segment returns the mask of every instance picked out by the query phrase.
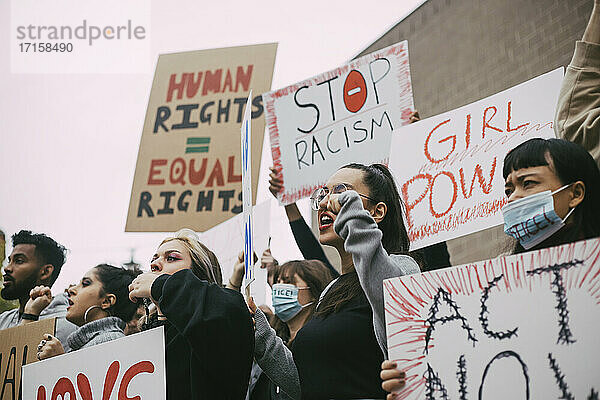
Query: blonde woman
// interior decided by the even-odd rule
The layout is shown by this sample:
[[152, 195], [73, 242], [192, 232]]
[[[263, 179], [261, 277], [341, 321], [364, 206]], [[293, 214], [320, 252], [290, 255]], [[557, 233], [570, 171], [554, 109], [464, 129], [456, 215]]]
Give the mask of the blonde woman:
[[253, 355], [254, 335], [251, 316], [241, 294], [222, 287], [222, 275], [216, 256], [201, 243], [194, 232], [186, 229], [178, 232], [162, 241], [151, 261], [151, 272], [145, 273], [136, 278], [129, 287], [131, 300], [150, 299], [155, 305], [155, 311], [144, 323], [144, 329], [164, 325], [165, 331], [167, 378], [167, 399], [243, 399], [246, 393]]

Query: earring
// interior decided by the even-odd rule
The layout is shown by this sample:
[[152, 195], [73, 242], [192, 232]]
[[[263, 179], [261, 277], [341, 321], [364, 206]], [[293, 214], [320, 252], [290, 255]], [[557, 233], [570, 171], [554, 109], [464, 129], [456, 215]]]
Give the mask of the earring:
[[93, 305], [88, 308], [84, 314], [84, 323], [87, 323], [87, 318], [88, 314], [91, 310], [95, 308], [100, 308], [101, 310], [101, 307], [97, 305]]

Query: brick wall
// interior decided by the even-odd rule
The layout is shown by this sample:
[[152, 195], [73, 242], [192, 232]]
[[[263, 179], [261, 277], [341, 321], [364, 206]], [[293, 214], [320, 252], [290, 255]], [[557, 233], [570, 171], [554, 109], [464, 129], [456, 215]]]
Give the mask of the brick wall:
[[[486, 97], [558, 67], [567, 65], [571, 58], [576, 40], [580, 39], [586, 26], [593, 4], [593, 0], [428, 0], [357, 56], [361, 56], [406, 39], [409, 43], [409, 51], [415, 104], [422, 118], [438, 114]], [[452, 265], [473, 261], [493, 257], [506, 249], [502, 228], [493, 228], [480, 233], [448, 242]]]

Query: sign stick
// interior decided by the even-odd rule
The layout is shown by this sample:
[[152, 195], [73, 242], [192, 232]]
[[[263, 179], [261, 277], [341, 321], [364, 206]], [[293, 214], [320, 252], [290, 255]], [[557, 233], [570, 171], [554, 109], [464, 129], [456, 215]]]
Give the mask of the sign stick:
[[252, 90], [250, 90], [245, 109], [241, 130], [242, 177], [243, 218], [244, 224], [244, 257], [245, 271], [244, 276], [246, 297], [250, 295], [250, 285], [255, 279], [254, 275], [253, 256], [254, 255], [252, 237], [252, 181], [251, 168], [252, 164], [251, 159], [251, 108]]

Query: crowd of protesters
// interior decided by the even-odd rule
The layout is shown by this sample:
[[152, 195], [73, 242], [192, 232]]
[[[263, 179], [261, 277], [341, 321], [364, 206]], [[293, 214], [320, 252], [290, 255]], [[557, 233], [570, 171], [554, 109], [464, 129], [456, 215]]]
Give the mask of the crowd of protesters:
[[[390, 171], [382, 164], [363, 165], [352, 163], [332, 172], [325, 186], [312, 193], [311, 206], [318, 214], [318, 240], [313, 234], [294, 203], [285, 207], [294, 238], [305, 259], [278, 264], [267, 249], [260, 263], [267, 268], [273, 308], [258, 306], [240, 294], [244, 269], [242, 253], [226, 285], [216, 255], [200, 242], [196, 233], [184, 228], [161, 242], [150, 262], [150, 271], [143, 273], [103, 264], [92, 267], [76, 285], [53, 297], [50, 291], [65, 262], [66, 249], [47, 235], [23, 230], [12, 236], [12, 251], [3, 270], [2, 299], [19, 301], [19, 307], [0, 314], [0, 330], [55, 316], [57, 330], [42, 337], [36, 353], [40, 360], [110, 341], [141, 330], [164, 326], [166, 349], [167, 399], [373, 399], [390, 398], [405, 385], [405, 375], [387, 355], [382, 280], [450, 265], [445, 242], [416, 253], [410, 252], [401, 199]], [[507, 205], [502, 208], [505, 233], [514, 240], [513, 253], [535, 250], [600, 236], [600, 213], [595, 209], [600, 202], [600, 2], [596, 0], [590, 21], [568, 67], [557, 108], [555, 126], [558, 139], [530, 139], [508, 152], [503, 165]], [[335, 247], [341, 259], [341, 271], [335, 270], [320, 245]], [[270, 190], [275, 196], [284, 186], [278, 170], [271, 168]], [[535, 218], [543, 214], [544, 221]]]

